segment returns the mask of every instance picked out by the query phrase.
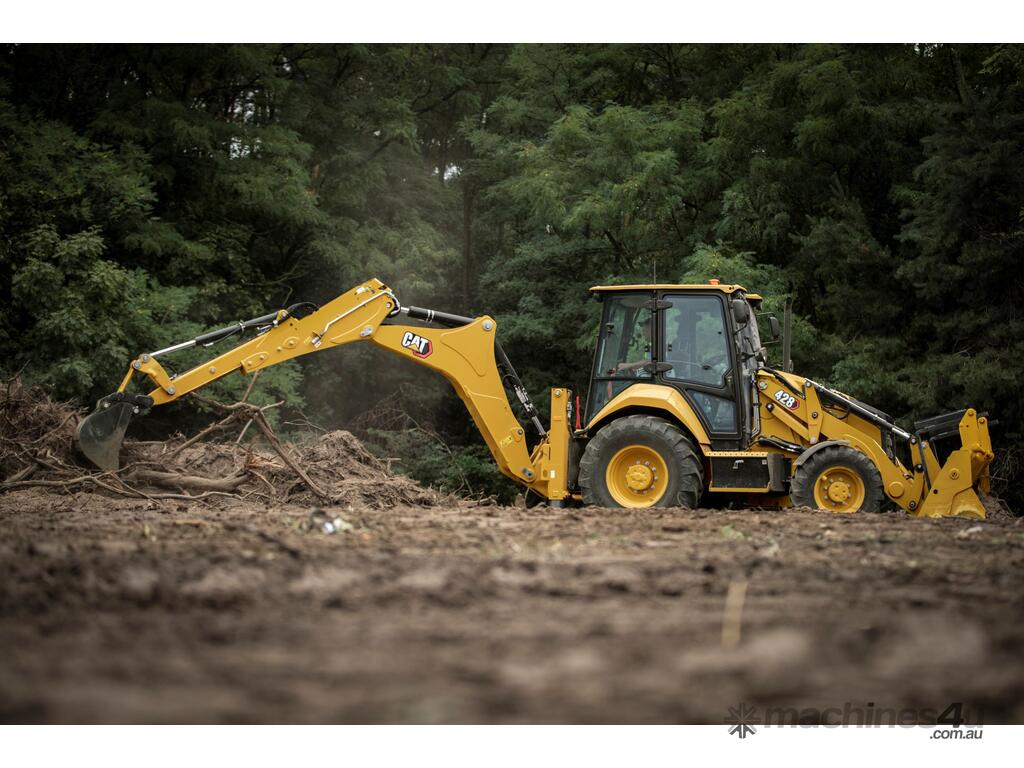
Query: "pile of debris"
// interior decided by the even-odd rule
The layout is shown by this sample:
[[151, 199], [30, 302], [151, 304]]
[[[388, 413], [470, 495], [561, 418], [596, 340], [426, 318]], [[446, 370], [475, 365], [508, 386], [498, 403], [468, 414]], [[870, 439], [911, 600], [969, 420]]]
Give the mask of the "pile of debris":
[[287, 502], [336, 505], [357, 503], [377, 508], [407, 505], [431, 506], [441, 503], [445, 497], [438, 492], [422, 486], [405, 476], [392, 473], [349, 432], [337, 429], [300, 444], [283, 443], [270, 447], [240, 446], [232, 442], [193, 442], [174, 440], [162, 444], [125, 442], [123, 454], [126, 466], [120, 473], [122, 479], [138, 488], [149, 486], [178, 489], [181, 493], [212, 494], [230, 494], [277, 503]]
[[[52, 401], [43, 390], [24, 386], [17, 377], [0, 387], [0, 492], [36, 486], [57, 491], [92, 489], [105, 493], [146, 499], [202, 499], [228, 497], [278, 504], [287, 502], [329, 505], [356, 504], [382, 509], [399, 505], [432, 506], [452, 501], [445, 495], [420, 485], [406, 476], [394, 474], [347, 431], [330, 431], [296, 444], [280, 441], [261, 409], [243, 402], [228, 406], [217, 404], [228, 416], [190, 439], [179, 438], [164, 442], [124, 442], [121, 469], [110, 473], [93, 469], [77, 452], [74, 433], [84, 413], [68, 404]], [[236, 425], [241, 437], [255, 424], [247, 441], [211, 442], [202, 439]]]
[[26, 480], [43, 471], [57, 472], [73, 468], [75, 431], [80, 418], [80, 412], [69, 404], [53, 401], [39, 388], [25, 386], [18, 376], [0, 383], [0, 473], [5, 485]]

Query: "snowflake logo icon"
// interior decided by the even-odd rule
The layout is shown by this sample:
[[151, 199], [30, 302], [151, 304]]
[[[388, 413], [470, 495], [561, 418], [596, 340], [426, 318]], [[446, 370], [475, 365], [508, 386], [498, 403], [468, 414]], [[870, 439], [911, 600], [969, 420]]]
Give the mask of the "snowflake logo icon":
[[757, 715], [757, 711], [756, 707], [741, 702], [738, 706], [729, 707], [728, 711], [729, 715], [725, 718], [724, 722], [730, 726], [729, 735], [737, 735], [741, 740], [756, 733], [755, 724], [760, 724], [761, 720]]

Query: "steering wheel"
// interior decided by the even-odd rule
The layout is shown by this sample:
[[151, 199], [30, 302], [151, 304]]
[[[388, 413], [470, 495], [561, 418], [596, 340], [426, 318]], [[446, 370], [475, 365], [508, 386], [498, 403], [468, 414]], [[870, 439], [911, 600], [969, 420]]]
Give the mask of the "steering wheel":
[[617, 367], [609, 369], [606, 374], [607, 376], [616, 377], [624, 377], [639, 378], [642, 369], [642, 365], [626, 368], [619, 368]]
[[[724, 365], [727, 370], [729, 357], [727, 353], [717, 355], [713, 356], [704, 362], [703, 365], [704, 369], [710, 371], [715, 371], [719, 370], [719, 366]], [[723, 378], [726, 372], [726, 371], [722, 369], [721, 374]]]
[[698, 371], [706, 369], [706, 365], [701, 363], [686, 361], [671, 361], [671, 365], [674, 367], [678, 367], [683, 366], [697, 369]]
[[711, 377], [707, 374], [716, 372], [716, 368], [722, 364], [728, 362], [728, 354], [722, 354], [711, 357], [702, 362], [678, 361], [671, 361], [671, 364], [676, 367], [685, 367], [691, 369], [696, 369], [696, 373], [692, 374], [692, 380], [699, 383], [718, 385], [722, 381], [710, 381]]
[[728, 353], [723, 353], [718, 355], [713, 356], [704, 362], [703, 365], [708, 369], [713, 369], [720, 364], [728, 362]]

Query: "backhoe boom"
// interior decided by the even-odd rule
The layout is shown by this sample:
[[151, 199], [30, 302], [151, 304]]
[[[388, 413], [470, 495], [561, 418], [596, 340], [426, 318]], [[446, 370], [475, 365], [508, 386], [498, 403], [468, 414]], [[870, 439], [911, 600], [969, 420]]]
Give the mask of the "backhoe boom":
[[[489, 316], [470, 318], [415, 307], [403, 308], [389, 288], [375, 278], [363, 283], [302, 317], [290, 309], [266, 315], [134, 359], [116, 394], [101, 400], [97, 409], [79, 428], [79, 442], [86, 455], [103, 468], [117, 468], [117, 451], [130, 418], [153, 406], [169, 403], [235, 371], [249, 374], [296, 357], [359, 341], [370, 341], [384, 349], [432, 369], [445, 376], [465, 404], [502, 473], [551, 500], [560, 501], [568, 495], [566, 476], [569, 435], [566, 414], [571, 395], [566, 389], [552, 389], [552, 433], [542, 427], [537, 412], [496, 339], [497, 322]], [[189, 347], [208, 344], [249, 328], [258, 328], [260, 334], [178, 376], [170, 376], [156, 358]], [[505, 390], [506, 382], [516, 394], [542, 440], [532, 451], [528, 447], [525, 431], [513, 411]], [[136, 374], [143, 374], [156, 386], [146, 396], [130, 395], [127, 388]], [[444, 327], [416, 326], [395, 322], [401, 316]]]

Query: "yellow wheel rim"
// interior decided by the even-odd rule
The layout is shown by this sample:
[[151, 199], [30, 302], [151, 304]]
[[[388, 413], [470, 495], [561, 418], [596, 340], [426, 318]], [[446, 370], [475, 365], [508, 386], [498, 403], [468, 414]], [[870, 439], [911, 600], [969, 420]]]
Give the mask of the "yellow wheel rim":
[[824, 510], [843, 513], [850, 513], [858, 511], [865, 500], [866, 490], [864, 482], [858, 473], [846, 466], [833, 466], [820, 473], [815, 483], [814, 490], [814, 496], [817, 507]]
[[647, 446], [634, 444], [620, 450], [610, 459], [606, 471], [606, 485], [613, 499], [623, 507], [634, 508], [650, 507], [657, 503], [665, 493], [668, 481], [668, 468], [666, 462], [657, 451]]

